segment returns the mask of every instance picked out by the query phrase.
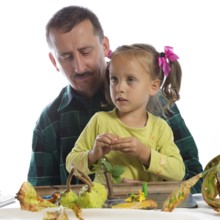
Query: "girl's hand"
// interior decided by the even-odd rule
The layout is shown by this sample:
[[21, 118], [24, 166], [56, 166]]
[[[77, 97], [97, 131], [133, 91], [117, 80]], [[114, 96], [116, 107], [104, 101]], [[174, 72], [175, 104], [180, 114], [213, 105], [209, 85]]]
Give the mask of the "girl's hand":
[[91, 164], [95, 163], [98, 159], [102, 158], [105, 154], [107, 154], [111, 151], [111, 147], [114, 142], [115, 141], [119, 138], [115, 135], [107, 133], [105, 133], [97, 136], [92, 150], [90, 151], [89, 156], [89, 163]]
[[120, 151], [126, 154], [137, 157], [139, 159], [146, 165], [149, 165], [150, 159], [150, 148], [146, 146], [137, 139], [133, 137], [127, 137], [123, 138], [119, 138], [116, 140], [114, 142], [111, 147], [111, 150], [115, 150]]
[[142, 181], [138, 180], [129, 179], [127, 178], [123, 178], [122, 181], [122, 183], [127, 183], [131, 184], [138, 183], [142, 183]]

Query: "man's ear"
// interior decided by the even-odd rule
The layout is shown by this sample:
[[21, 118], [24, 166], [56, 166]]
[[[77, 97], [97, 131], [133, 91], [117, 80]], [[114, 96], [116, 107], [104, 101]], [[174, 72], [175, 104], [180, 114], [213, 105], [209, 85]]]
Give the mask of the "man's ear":
[[51, 61], [53, 65], [59, 73], [59, 71], [60, 71], [58, 67], [57, 66], [56, 60], [55, 59], [52, 53], [51, 52], [48, 54], [50, 61], [51, 59]]
[[109, 39], [106, 37], [104, 37], [102, 43], [104, 51], [104, 52], [105, 57], [109, 57], [108, 56], [110, 49]]
[[150, 90], [150, 94], [151, 96], [155, 96], [159, 90], [160, 89], [161, 81], [158, 79], [154, 80], [153, 80], [151, 84]]

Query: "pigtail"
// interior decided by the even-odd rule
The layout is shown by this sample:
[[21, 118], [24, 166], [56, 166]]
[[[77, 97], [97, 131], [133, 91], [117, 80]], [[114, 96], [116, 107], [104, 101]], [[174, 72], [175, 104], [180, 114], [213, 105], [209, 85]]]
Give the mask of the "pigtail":
[[111, 98], [110, 93], [110, 86], [109, 71], [109, 66], [110, 62], [107, 63], [107, 64], [105, 76], [104, 83], [104, 92], [106, 103], [103, 103], [103, 107], [109, 108], [107, 107], [113, 107], [114, 105]]
[[165, 46], [164, 48], [164, 52], [160, 53], [159, 52], [158, 62], [160, 70], [160, 74], [162, 72], [165, 78], [165, 79], [162, 84], [161, 89], [163, 95], [166, 100], [166, 104], [164, 107], [164, 112], [168, 112], [172, 106], [176, 101], [180, 99], [179, 91], [180, 91], [182, 72], [181, 67], [178, 61], [176, 61], [180, 58], [174, 53], [173, 52], [173, 48], [169, 46]]
[[163, 95], [166, 97], [167, 101], [168, 108], [170, 108], [176, 101], [180, 99], [180, 95], [179, 93], [181, 84], [182, 72], [181, 67], [178, 61], [177, 60], [173, 62], [168, 63], [170, 64], [170, 71], [163, 84], [161, 88]]

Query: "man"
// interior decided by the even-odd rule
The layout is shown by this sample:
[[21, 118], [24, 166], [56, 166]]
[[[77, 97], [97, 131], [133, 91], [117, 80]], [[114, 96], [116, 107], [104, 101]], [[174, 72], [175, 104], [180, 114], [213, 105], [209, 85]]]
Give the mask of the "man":
[[[33, 133], [32, 154], [28, 176], [28, 181], [35, 185], [55, 185], [66, 184], [68, 173], [65, 168], [66, 157], [73, 147], [75, 142], [83, 129], [93, 114], [98, 111], [103, 110], [111, 110], [106, 108], [104, 94], [104, 83], [106, 64], [105, 57], [107, 57], [110, 51], [108, 38], [104, 36], [104, 33], [101, 25], [95, 14], [86, 8], [75, 6], [69, 6], [60, 10], [51, 18], [46, 27], [46, 36], [48, 44], [51, 50], [49, 57], [56, 70], [62, 72], [67, 78], [69, 82], [68, 86], [62, 89], [58, 97], [44, 109], [37, 123]], [[167, 120], [171, 127], [174, 133], [175, 141], [179, 148], [186, 167], [186, 179], [202, 171], [202, 167], [198, 160], [198, 153], [196, 145], [180, 114], [176, 105], [172, 109], [173, 112]], [[201, 188], [201, 181], [195, 188], [194, 192], [200, 192]], [[77, 179], [73, 179], [73, 184], [79, 183]]]

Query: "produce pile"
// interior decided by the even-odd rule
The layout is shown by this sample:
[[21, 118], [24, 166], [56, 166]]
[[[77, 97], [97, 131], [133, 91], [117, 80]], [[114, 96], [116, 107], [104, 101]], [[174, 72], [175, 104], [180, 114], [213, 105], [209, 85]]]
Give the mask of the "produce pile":
[[[63, 193], [55, 192], [50, 199], [45, 199], [38, 195], [34, 187], [28, 182], [24, 182], [17, 194], [16, 198], [19, 200], [21, 209], [34, 212], [40, 211], [46, 208], [56, 208], [56, 211], [45, 211], [43, 218], [45, 220], [69, 220], [68, 216], [65, 211], [67, 208], [73, 210], [76, 216], [79, 220], [83, 220], [82, 213], [82, 209], [87, 208], [104, 208], [107, 199], [112, 197], [112, 186], [111, 179], [108, 174], [114, 171], [114, 175], [118, 180], [122, 171], [120, 167], [120, 173], [118, 168], [112, 167], [104, 160], [105, 167], [107, 187], [99, 183], [92, 182], [90, 178], [74, 167], [68, 177], [66, 190]], [[208, 205], [212, 207], [215, 211], [220, 212], [220, 154], [208, 163], [203, 172], [181, 183], [179, 187], [171, 193], [165, 201], [161, 210], [161, 211], [170, 212], [178, 206], [190, 193], [191, 187], [196, 184], [199, 179], [203, 177], [202, 194], [204, 199]], [[143, 183], [142, 190], [138, 190], [138, 194], [131, 193], [126, 199], [119, 203], [111, 206], [111, 208], [121, 208], [140, 209], [157, 208], [157, 203], [147, 197], [147, 183]], [[84, 184], [77, 195], [71, 188], [71, 182], [73, 174], [86, 184]]]
[[124, 201], [124, 202], [116, 204], [117, 205], [112, 205], [112, 208], [122, 208], [139, 209], [156, 209], [158, 206], [157, 202], [153, 200], [148, 198], [147, 195], [148, 195], [147, 184], [145, 181], [142, 186], [142, 190], [140, 189], [139, 188], [138, 194], [130, 193], [129, 197], [127, 197]]
[[[74, 167], [68, 177], [67, 184], [67, 189], [62, 193], [54, 193], [52, 198], [48, 199], [44, 199], [38, 195], [34, 187], [28, 182], [24, 182], [21, 187], [17, 194], [16, 198], [19, 200], [21, 209], [29, 211], [40, 211], [45, 208], [51, 208], [55, 207], [59, 208], [55, 211], [49, 211], [45, 212], [44, 216], [44, 220], [53, 220], [60, 219], [64, 220], [69, 219], [64, 208], [72, 209], [78, 219], [83, 220], [82, 215], [82, 208], [101, 208], [105, 202], [107, 198], [107, 190], [103, 184], [92, 182], [89, 176], [83, 174], [82, 172], [75, 168]], [[82, 188], [78, 194], [71, 190], [71, 180], [73, 175], [75, 175], [82, 181], [86, 184]]]

